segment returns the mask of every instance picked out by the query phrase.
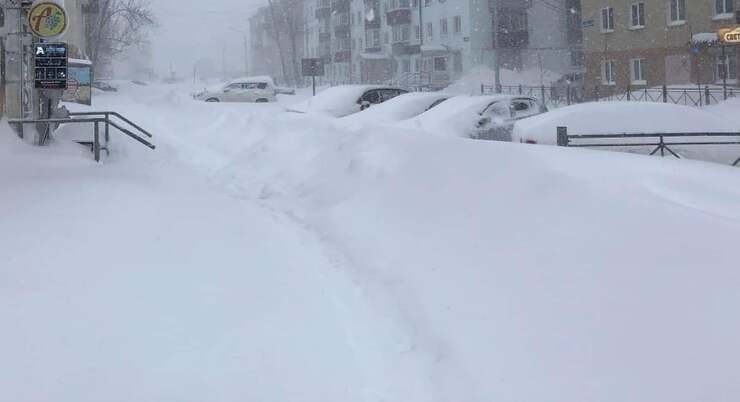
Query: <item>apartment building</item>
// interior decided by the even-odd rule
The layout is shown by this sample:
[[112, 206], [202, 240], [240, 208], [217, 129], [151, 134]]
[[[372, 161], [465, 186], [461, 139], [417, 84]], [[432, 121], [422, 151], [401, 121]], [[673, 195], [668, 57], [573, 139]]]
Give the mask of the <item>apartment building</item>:
[[734, 47], [725, 47], [724, 52], [716, 34], [719, 29], [736, 25], [736, 13], [740, 8], [740, 0], [582, 0], [584, 46], [586, 73], [585, 82], [587, 86], [603, 85], [602, 91], [623, 91], [630, 87], [650, 87], [664, 85], [680, 85], [713, 84], [725, 81], [737, 86], [738, 66], [738, 50]]
[[523, 66], [564, 74], [582, 73], [583, 69], [583, 45], [581, 0], [535, 0], [529, 2], [527, 12], [527, 43], [523, 50]]
[[[326, 66], [326, 76], [322, 78], [333, 84], [352, 83], [396, 83], [401, 85], [443, 88], [475, 66], [482, 65], [492, 68], [497, 64], [512, 69], [541, 67], [546, 70], [566, 74], [583, 69], [580, 0], [303, 0], [303, 57], [323, 58]], [[252, 59], [257, 58], [259, 54], [252, 51]]]

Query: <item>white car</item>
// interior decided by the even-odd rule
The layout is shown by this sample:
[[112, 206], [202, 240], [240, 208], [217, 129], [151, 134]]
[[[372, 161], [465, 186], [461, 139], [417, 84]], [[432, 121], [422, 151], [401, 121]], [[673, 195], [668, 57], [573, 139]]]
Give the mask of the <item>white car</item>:
[[511, 141], [513, 128], [516, 121], [546, 112], [547, 108], [534, 98], [523, 96], [497, 95], [485, 96], [469, 96], [461, 95], [449, 99], [432, 109], [414, 118], [398, 123], [403, 127], [416, 128], [442, 135], [449, 135], [480, 139], [504, 141]]
[[269, 102], [275, 102], [277, 91], [273, 81], [270, 77], [249, 77], [231, 81], [222, 87], [215, 90], [206, 90], [196, 95], [196, 99], [208, 102], [256, 102], [260, 103]]
[[373, 85], [344, 85], [329, 88], [319, 93], [315, 96], [288, 108], [288, 112], [319, 114], [328, 115], [334, 117], [342, 117], [359, 112], [408, 92], [407, 90], [397, 87]]

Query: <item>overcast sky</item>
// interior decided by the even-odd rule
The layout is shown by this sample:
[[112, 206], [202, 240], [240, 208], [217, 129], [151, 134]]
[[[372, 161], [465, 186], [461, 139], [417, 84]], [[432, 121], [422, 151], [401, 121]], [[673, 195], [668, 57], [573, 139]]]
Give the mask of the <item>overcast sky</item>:
[[154, 67], [160, 75], [167, 71], [171, 62], [178, 75], [187, 76], [191, 72], [194, 61], [202, 57], [211, 57], [220, 70], [222, 62], [222, 53], [226, 54], [226, 64], [229, 69], [244, 68], [244, 38], [248, 30], [247, 19], [259, 7], [267, 4], [267, 0], [214, 0], [198, 1], [176, 0], [152, 0], [152, 5], [161, 25], [152, 35], [152, 40], [154, 55]]

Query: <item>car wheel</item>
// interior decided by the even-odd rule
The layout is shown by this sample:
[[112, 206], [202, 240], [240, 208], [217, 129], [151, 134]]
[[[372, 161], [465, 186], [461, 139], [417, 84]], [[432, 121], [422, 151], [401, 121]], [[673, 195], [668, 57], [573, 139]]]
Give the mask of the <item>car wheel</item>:
[[206, 102], [220, 102], [219, 99], [215, 98], [209, 98], [204, 101]]
[[265, 103], [269, 102], [268, 99], [264, 98], [260, 98], [255, 101], [258, 103]]

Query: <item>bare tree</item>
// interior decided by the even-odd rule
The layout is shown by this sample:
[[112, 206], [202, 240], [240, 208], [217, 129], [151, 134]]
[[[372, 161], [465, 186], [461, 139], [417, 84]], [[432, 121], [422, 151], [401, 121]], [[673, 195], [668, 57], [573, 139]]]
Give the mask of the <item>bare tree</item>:
[[87, 55], [94, 64], [105, 63], [132, 46], [140, 44], [146, 41], [149, 29], [157, 25], [156, 19], [151, 9], [149, 0], [98, 0], [95, 12], [88, 14], [88, 20], [85, 26], [85, 32], [87, 47]]

